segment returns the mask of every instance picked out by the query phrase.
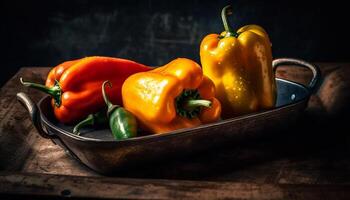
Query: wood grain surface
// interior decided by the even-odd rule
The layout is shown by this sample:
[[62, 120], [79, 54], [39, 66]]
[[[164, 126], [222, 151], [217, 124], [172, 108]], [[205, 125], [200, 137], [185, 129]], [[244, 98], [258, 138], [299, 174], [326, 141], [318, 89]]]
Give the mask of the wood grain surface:
[[40, 194], [40, 198], [64, 197], [85, 198], [106, 198], [111, 199], [115, 198], [122, 199], [199, 199], [203, 200], [208, 199], [234, 199], [247, 200], [259, 199], [308, 200], [331, 199], [348, 199], [350, 192], [350, 185], [328, 185], [316, 184], [312, 185], [278, 184], [263, 184], [239, 182], [234, 182], [186, 181], [180, 180], [176, 181], [160, 180], [138, 179], [116, 178], [101, 178], [40, 174], [0, 174], [0, 183], [3, 187], [2, 190], [14, 192], [18, 198], [23, 194], [27, 195], [30, 194], [34, 198]]
[[[217, 149], [212, 149], [190, 157], [159, 161], [156, 166], [145, 165], [112, 177], [104, 177], [92, 171], [79, 163], [51, 141], [40, 137], [31, 122], [27, 112], [16, 100], [15, 95], [19, 92], [26, 92], [34, 101], [38, 101], [44, 94], [22, 86], [19, 82], [19, 77], [36, 82], [43, 83], [50, 68], [35, 67], [23, 68], [1, 88], [0, 97], [0, 193], [7, 194], [51, 195], [65, 196], [64, 189], [69, 190], [71, 197], [140, 198], [196, 198], [205, 199], [217, 197], [222, 198], [245, 199], [321, 199], [349, 199], [350, 169], [350, 138], [344, 129], [349, 121], [346, 114], [349, 109], [350, 63], [319, 63], [324, 78], [317, 93], [311, 97], [308, 107], [300, 120], [296, 125], [287, 128], [283, 131], [252, 141], [247, 141], [235, 146], [227, 146]], [[288, 67], [280, 67], [276, 76], [306, 84], [312, 74], [303, 68]], [[77, 187], [81, 184], [89, 187]]]

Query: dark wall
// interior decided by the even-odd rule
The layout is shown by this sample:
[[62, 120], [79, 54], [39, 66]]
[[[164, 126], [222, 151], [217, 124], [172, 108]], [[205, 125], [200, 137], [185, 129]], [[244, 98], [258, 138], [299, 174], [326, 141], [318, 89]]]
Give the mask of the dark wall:
[[87, 1], [81, 0], [59, 1], [26, 1], [12, 0], [8, 2], [1, 2], [1, 38], [1, 68], [4, 72], [1, 76], [1, 85], [21, 67], [26, 66], [53, 66], [65, 60], [93, 55], [100, 55], [127, 58], [149, 65], [161, 65], [177, 57], [186, 57], [199, 61], [199, 45], [202, 38], [209, 33], [218, 33], [223, 29], [220, 17], [221, 8], [230, 3], [235, 8], [230, 23], [236, 28], [248, 24], [254, 23], [263, 26], [267, 31], [273, 44], [273, 51], [274, 57], [297, 57], [312, 61], [350, 61], [348, 47], [350, 43], [346, 32], [339, 26], [346, 22], [346, 6], [336, 1], [324, 3], [293, 0], [281, 1], [252, 1], [242, 0], [226, 1], [198, 0], [176, 1], [147, 0], [141, 1], [130, 0], [112, 1]]

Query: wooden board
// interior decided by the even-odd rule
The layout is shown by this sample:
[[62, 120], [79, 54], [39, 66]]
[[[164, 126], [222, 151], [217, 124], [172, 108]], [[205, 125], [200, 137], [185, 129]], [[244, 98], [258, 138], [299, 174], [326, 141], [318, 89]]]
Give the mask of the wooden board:
[[350, 195], [350, 185], [323, 185], [319, 184], [307, 185], [283, 184], [263, 184], [240, 182], [232, 182], [186, 181], [180, 180], [176, 181], [160, 180], [138, 179], [112, 178], [99, 178], [55, 175], [47, 174], [42, 175], [34, 174], [0, 174], [0, 185], [4, 185], [0, 190], [14, 192], [19, 199], [23, 194], [30, 194], [34, 200], [40, 194], [41, 199], [45, 198], [49, 199], [55, 197], [93, 198], [126, 199], [199, 199], [203, 200], [208, 199], [230, 199], [251, 200], [255, 199], [288, 200], [308, 200], [331, 199], [347, 199]]
[[[259, 191], [271, 187], [278, 190], [285, 185], [292, 184], [291, 189], [300, 188], [300, 192], [311, 194], [318, 194], [328, 187], [333, 188], [335, 192], [347, 188], [350, 181], [349, 136], [342, 129], [348, 121], [340, 111], [348, 110], [349, 92], [350, 83], [347, 79], [350, 75], [350, 63], [320, 63], [324, 79], [318, 93], [311, 98], [304, 116], [297, 125], [268, 137], [253, 141], [247, 141], [239, 145], [212, 150], [191, 157], [160, 161], [157, 166], [144, 165], [139, 168], [116, 176], [134, 180], [145, 180], [149, 184], [154, 184], [165, 179], [171, 184], [182, 184], [182, 180], [195, 180], [193, 187], [211, 187], [211, 184], [204, 186], [208, 181], [213, 181], [220, 186], [217, 191], [226, 190], [232, 187], [238, 187], [242, 192], [244, 187], [250, 196], [257, 186]], [[39, 100], [44, 94], [24, 87], [19, 84], [19, 77], [36, 82], [43, 83], [50, 68], [32, 68], [23, 68], [1, 88], [0, 99], [0, 169], [5, 175], [0, 176], [0, 183], [11, 183], [7, 176], [24, 177], [31, 181], [51, 176], [55, 179], [68, 181], [66, 187], [70, 187], [72, 176], [90, 177], [79, 181], [104, 180], [104, 178], [77, 162], [60, 148], [49, 140], [41, 138], [34, 128], [25, 109], [16, 101], [15, 94], [21, 91], [28, 93], [35, 101]], [[295, 80], [306, 84], [311, 75], [305, 68], [282, 67], [277, 73], [279, 77]], [[0, 192], [19, 192], [11, 187], [0, 186]], [[141, 191], [135, 196], [120, 196], [118, 197], [140, 198], [151, 190]], [[125, 187], [135, 188], [131, 183], [123, 181]], [[190, 194], [186, 197], [191, 198], [197, 191], [189, 190]], [[180, 190], [176, 186], [168, 190], [174, 192]], [[27, 187], [23, 182], [18, 182], [16, 186]], [[312, 186], [315, 184], [324, 184], [328, 186]], [[250, 199], [244, 197], [243, 193], [239, 193], [242, 199]], [[61, 177], [52, 175], [70, 175]], [[277, 199], [286, 199], [279, 195]], [[221, 188], [221, 181], [225, 182]], [[311, 186], [303, 188], [305, 184]], [[307, 199], [297, 197], [293, 199]], [[41, 190], [32, 190], [39, 193]], [[267, 197], [260, 193], [262, 198]], [[334, 195], [342, 193], [334, 192]], [[344, 185], [337, 188], [339, 184]]]

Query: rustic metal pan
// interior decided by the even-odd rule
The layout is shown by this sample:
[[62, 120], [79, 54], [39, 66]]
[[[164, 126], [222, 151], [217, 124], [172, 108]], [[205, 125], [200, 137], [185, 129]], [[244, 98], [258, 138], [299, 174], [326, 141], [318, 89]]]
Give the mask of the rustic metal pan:
[[72, 133], [72, 127], [61, 124], [53, 117], [49, 96], [44, 97], [39, 101], [38, 106], [24, 93], [18, 93], [17, 98], [24, 106], [28, 111], [32, 120], [34, 125], [42, 137], [50, 139], [68, 151], [74, 157], [92, 169], [103, 174], [115, 172], [115, 171], [142, 163], [155, 161], [163, 156], [178, 155], [187, 155], [217, 145], [230, 142], [236, 142], [248, 138], [253, 138], [279, 127], [287, 124], [297, 118], [307, 105], [310, 95], [314, 90], [321, 77], [319, 68], [316, 66], [301, 60], [296, 59], [282, 58], [273, 61], [273, 66], [274, 72], [280, 65], [294, 65], [309, 68], [312, 72], [314, 76], [307, 87], [297, 83], [282, 79], [276, 78], [278, 93], [276, 108], [266, 111], [254, 113], [201, 126], [194, 128], [177, 130], [166, 134], [143, 136], [120, 141], [115, 141], [108, 129], [102, 130], [91, 130], [80, 137]]

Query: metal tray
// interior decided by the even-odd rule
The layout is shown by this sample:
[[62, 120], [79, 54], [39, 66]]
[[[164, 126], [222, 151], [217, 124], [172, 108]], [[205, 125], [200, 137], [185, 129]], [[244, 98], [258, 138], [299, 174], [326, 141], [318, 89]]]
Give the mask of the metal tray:
[[59, 145], [66, 150], [74, 157], [90, 168], [99, 173], [106, 174], [114, 173], [123, 169], [143, 164], [155, 162], [163, 157], [187, 155], [213, 147], [217, 145], [232, 144], [243, 139], [255, 138], [289, 124], [298, 118], [307, 105], [310, 95], [314, 91], [321, 76], [319, 68], [316, 66], [301, 60], [286, 58], [273, 60], [273, 66], [274, 72], [280, 65], [294, 65], [309, 68], [312, 72], [314, 76], [307, 87], [297, 83], [282, 79], [276, 78], [278, 94], [276, 106], [274, 109], [250, 114], [220, 121], [215, 123], [208, 124], [193, 128], [177, 130], [166, 134], [142, 136], [120, 141], [115, 141], [108, 129], [100, 130], [89, 130], [80, 137], [72, 133], [72, 127], [61, 124], [53, 116], [51, 104], [51, 98], [48, 96], [42, 98], [37, 105], [24, 93], [18, 93], [17, 98], [28, 111], [32, 120], [34, 125], [42, 137], [50, 139], [55, 143]]

